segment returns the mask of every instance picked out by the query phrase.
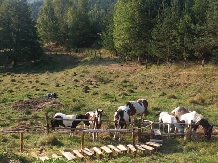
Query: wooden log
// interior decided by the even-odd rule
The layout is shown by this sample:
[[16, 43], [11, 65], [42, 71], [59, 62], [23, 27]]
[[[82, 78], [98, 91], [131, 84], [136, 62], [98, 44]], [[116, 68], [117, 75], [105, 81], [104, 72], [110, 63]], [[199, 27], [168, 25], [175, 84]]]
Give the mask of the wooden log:
[[128, 144], [127, 147], [128, 147], [128, 151], [129, 153], [132, 152], [133, 153], [133, 157], [137, 156], [136, 155], [137, 150], [136, 149], [132, 144]]
[[53, 158], [57, 159], [63, 157], [56, 154], [52, 154], [52, 158]]
[[95, 147], [93, 147], [94, 154], [98, 155], [101, 160], [101, 158], [103, 153], [102, 152], [99, 148]]
[[145, 149], [150, 151], [150, 153], [154, 153], [153, 152], [155, 148], [152, 147], [148, 145], [142, 144], [141, 143], [141, 147], [143, 147]]
[[102, 149], [100, 150], [108, 154], [109, 158], [112, 158], [113, 157], [113, 153], [111, 149], [106, 146], [99, 147]]
[[87, 148], [84, 148], [80, 151], [83, 151], [81, 152], [89, 156], [90, 157], [94, 155], [94, 152]]
[[21, 132], [20, 135], [20, 151], [22, 154], [24, 149], [23, 144], [23, 132]]
[[116, 147], [112, 145], [107, 145], [109, 148], [118, 153], [118, 154], [122, 152], [121, 150]]
[[73, 153], [78, 157], [81, 159], [85, 158], [84, 157], [79, 151], [80, 150], [73, 150]]
[[159, 148], [162, 146], [160, 144], [153, 142], [146, 142], [146, 146], [147, 145], [154, 147], [156, 151], [160, 149]]
[[69, 161], [75, 159], [76, 159], [76, 155], [75, 157], [71, 152], [64, 152], [63, 150], [62, 155], [66, 157], [68, 161], [69, 159]]
[[127, 148], [123, 145], [120, 144], [116, 147], [122, 151], [122, 153], [127, 153]]
[[49, 159], [49, 157], [47, 156], [40, 156], [39, 159], [43, 161], [44, 163], [44, 161]]
[[135, 145], [136, 149], [137, 149], [144, 153], [145, 151], [145, 149], [141, 146], [138, 144]]
[[163, 140], [154, 139], [150, 139], [150, 142], [155, 142], [161, 144], [163, 144]]

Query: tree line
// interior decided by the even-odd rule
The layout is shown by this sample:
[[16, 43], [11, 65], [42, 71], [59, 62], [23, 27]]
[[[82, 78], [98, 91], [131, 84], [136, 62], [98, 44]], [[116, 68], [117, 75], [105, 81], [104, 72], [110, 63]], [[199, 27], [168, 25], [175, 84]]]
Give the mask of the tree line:
[[13, 62], [15, 66], [17, 62], [22, 62], [40, 59], [42, 55], [42, 44], [54, 43], [70, 50], [81, 48], [103, 48], [123, 58], [138, 58], [139, 61], [156, 61], [187, 60], [196, 60], [196, 58], [207, 59], [216, 61], [218, 57], [218, 27], [218, 1], [214, 0], [118, 0], [51, 0], [37, 1], [30, 4], [25, 0], [0, 0], [0, 64], [8, 62]]

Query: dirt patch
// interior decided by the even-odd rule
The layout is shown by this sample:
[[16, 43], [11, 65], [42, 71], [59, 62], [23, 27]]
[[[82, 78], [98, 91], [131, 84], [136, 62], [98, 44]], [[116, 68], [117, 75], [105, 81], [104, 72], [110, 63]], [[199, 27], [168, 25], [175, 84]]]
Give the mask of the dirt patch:
[[12, 104], [12, 108], [15, 110], [21, 110], [28, 109], [37, 111], [40, 110], [44, 110], [42, 109], [50, 107], [54, 108], [58, 108], [63, 107], [63, 103], [62, 105], [61, 103], [56, 101], [56, 99], [50, 98], [31, 98], [33, 99], [21, 100], [17, 101]]

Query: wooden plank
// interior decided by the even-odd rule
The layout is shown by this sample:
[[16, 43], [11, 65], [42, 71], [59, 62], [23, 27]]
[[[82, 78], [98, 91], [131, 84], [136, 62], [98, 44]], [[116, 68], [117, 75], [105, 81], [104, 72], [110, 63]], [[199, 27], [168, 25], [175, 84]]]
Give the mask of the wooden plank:
[[52, 158], [53, 158], [57, 159], [63, 157], [56, 154], [52, 154]]
[[135, 152], [137, 151], [135, 147], [131, 144], [128, 144], [127, 146], [130, 151]]
[[157, 143], [153, 142], [146, 142], [146, 146], [147, 145], [154, 147], [156, 150], [157, 151], [160, 147], [161, 145]]
[[111, 159], [113, 157], [113, 153], [111, 149], [106, 146], [101, 146], [103, 147], [100, 147], [102, 151], [106, 152], [109, 156]]
[[116, 147], [112, 145], [107, 145], [108, 147], [118, 153], [121, 153], [121, 150]]
[[120, 144], [116, 147], [119, 149], [124, 153], [128, 152], [127, 151], [127, 148], [123, 145]]
[[102, 155], [103, 154], [101, 150], [99, 148], [95, 147], [93, 147], [94, 152], [98, 154], [98, 155]]
[[87, 148], [83, 148], [82, 151], [83, 153], [89, 156], [91, 156], [95, 153], [94, 152]]
[[65, 156], [69, 161], [77, 158], [70, 152], [62, 152], [63, 156]]
[[131, 144], [129, 144], [127, 145], [129, 153], [132, 152], [133, 153], [133, 157], [136, 157], [136, 153], [137, 151], [135, 147]]
[[47, 156], [40, 156], [39, 159], [43, 161], [44, 163], [44, 161], [49, 159], [49, 157]]
[[150, 142], [154, 142], [158, 143], [163, 144], [163, 140], [154, 139], [150, 139]]
[[149, 145], [159, 148], [163, 145], [155, 142], [146, 142], [147, 145]]
[[104, 151], [109, 154], [112, 153], [112, 150], [106, 146], [99, 147], [103, 150], [101, 151]]
[[150, 153], [153, 153], [154, 149], [154, 148], [148, 145], [142, 144], [141, 143], [141, 147], [142, 147], [150, 151]]
[[136, 144], [135, 147], [143, 152], [146, 150], [141, 146], [138, 144]]
[[80, 150], [73, 150], [73, 153], [81, 159], [85, 158], [84, 157], [79, 151]]

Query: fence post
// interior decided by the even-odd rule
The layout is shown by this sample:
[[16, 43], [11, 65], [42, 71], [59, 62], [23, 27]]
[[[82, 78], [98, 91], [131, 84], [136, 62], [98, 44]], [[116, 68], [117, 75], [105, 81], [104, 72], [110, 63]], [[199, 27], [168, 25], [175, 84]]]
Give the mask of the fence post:
[[85, 148], [84, 147], [84, 138], [85, 132], [82, 132], [81, 143], [81, 149]]
[[46, 121], [46, 127], [48, 134], [49, 132], [49, 124], [48, 120], [49, 122], [48, 112], [45, 113]]
[[151, 139], [153, 138], [153, 131], [154, 125], [152, 121], [151, 126], [150, 140]]
[[133, 127], [132, 132], [132, 145], [135, 146], [135, 134], [134, 133], [135, 129]]
[[138, 141], [141, 141], [141, 119], [139, 119], [138, 124]]
[[191, 122], [189, 130], [189, 140], [191, 140], [192, 130], [192, 125], [193, 121], [191, 119]]
[[23, 153], [23, 148], [24, 150], [23, 145], [23, 132], [20, 132], [20, 152]]

